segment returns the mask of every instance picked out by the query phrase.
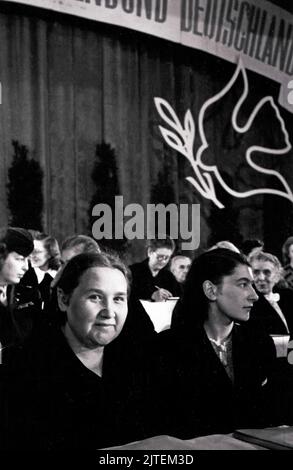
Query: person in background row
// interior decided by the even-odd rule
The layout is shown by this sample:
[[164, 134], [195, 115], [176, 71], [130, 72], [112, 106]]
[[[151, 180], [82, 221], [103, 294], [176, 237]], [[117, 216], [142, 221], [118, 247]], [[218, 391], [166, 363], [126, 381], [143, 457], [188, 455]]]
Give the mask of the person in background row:
[[[32, 289], [27, 289], [18, 285], [28, 269], [28, 258], [34, 248], [33, 239], [30, 233], [25, 229], [13, 227], [7, 227], [0, 230], [0, 330], [0, 344], [5, 348], [23, 340], [32, 330], [36, 314], [36, 308], [35, 304], [39, 302], [39, 298]], [[22, 304], [21, 298], [27, 300]]]
[[292, 313], [293, 305], [293, 293], [291, 289], [285, 288], [279, 288], [278, 291], [275, 290], [282, 272], [282, 267], [277, 257], [270, 253], [262, 252], [258, 252], [249, 257], [252, 266], [255, 285], [259, 296], [259, 300], [254, 305], [251, 312], [251, 318], [249, 321], [254, 329], [258, 329], [271, 335], [275, 343], [278, 354], [278, 358], [273, 377], [274, 395], [276, 397], [275, 404], [281, 422], [285, 424], [292, 424], [293, 418], [292, 400], [293, 388], [293, 377], [291, 367], [287, 361], [287, 353], [286, 348], [290, 335], [292, 340], [293, 332], [293, 317]]
[[173, 257], [172, 256], [170, 263], [170, 270], [176, 279], [179, 284], [181, 284], [185, 282], [186, 277], [191, 265], [192, 260], [187, 256], [182, 255], [178, 255]]
[[177, 318], [181, 318], [180, 323], [158, 335], [157, 348], [154, 368], [158, 375], [156, 382], [158, 383], [157, 393], [161, 395], [159, 420], [161, 427], [157, 433], [165, 434], [187, 439], [200, 435], [220, 433], [228, 433], [238, 428], [255, 427], [271, 424], [270, 407], [265, 408], [270, 398], [269, 389], [270, 375], [275, 359], [274, 344], [269, 336], [254, 330], [247, 325], [251, 310], [258, 297], [253, 287], [252, 270], [244, 255], [225, 249], [216, 249], [203, 254], [193, 261], [185, 282], [183, 295], [177, 303]]
[[275, 287], [279, 281], [282, 273], [282, 267], [277, 257], [270, 253], [260, 251], [251, 255], [249, 261], [252, 267], [255, 287], [256, 287], [259, 297], [258, 301], [255, 303], [251, 312], [251, 321], [259, 325], [263, 330], [272, 335], [293, 333], [293, 317], [292, 313], [293, 299], [293, 292], [289, 289], [283, 288], [275, 292]]
[[180, 296], [180, 286], [173, 275], [168, 269], [167, 266], [175, 249], [175, 244], [173, 240], [166, 235], [164, 239], [160, 238], [149, 240], [147, 252], [148, 258], [141, 262], [131, 265], [130, 268], [132, 275], [132, 295], [139, 299], [158, 301], [162, 301], [174, 296]]
[[282, 250], [284, 268], [283, 269], [283, 276], [286, 282], [288, 287], [293, 290], [293, 236], [289, 236], [283, 245]]
[[68, 237], [62, 242], [61, 249], [61, 260], [63, 264], [64, 264], [72, 258], [78, 254], [86, 252], [100, 253], [101, 251], [97, 242], [92, 238], [88, 236], [84, 235], [75, 235]]
[[95, 240], [88, 236], [79, 234], [80, 235], [73, 235], [68, 237], [62, 242], [61, 249], [61, 265], [58, 272], [54, 278], [51, 283], [51, 292], [50, 301], [49, 305], [47, 309], [47, 313], [51, 321], [55, 321], [58, 323], [63, 323], [64, 317], [60, 311], [58, 307], [57, 296], [57, 291], [56, 286], [62, 274], [63, 268], [66, 263], [75, 256], [82, 253], [97, 253], [97, 254], [101, 252], [100, 248], [98, 244]]
[[50, 300], [50, 294], [51, 284], [61, 264], [60, 257], [60, 252], [58, 243], [56, 239], [44, 233], [32, 230], [31, 231], [34, 241], [34, 249], [30, 257], [31, 266], [22, 279], [21, 284], [39, 290], [41, 299], [41, 309], [45, 310]]
[[[62, 243], [61, 248], [61, 267], [65, 264], [73, 257], [81, 253], [91, 253], [89, 252], [97, 253], [101, 252], [100, 248], [97, 242], [92, 238], [85, 235], [75, 235], [67, 237]], [[54, 288], [58, 281], [61, 275], [62, 269], [59, 270], [51, 284], [51, 288]]]
[[140, 384], [140, 376], [143, 382], [143, 365], [139, 358], [139, 347], [129, 342], [120, 342], [120, 337], [128, 312], [127, 301], [130, 277], [129, 271], [119, 258], [108, 254], [84, 253], [71, 258], [63, 269], [57, 286], [59, 307], [66, 315], [66, 321], [62, 327], [50, 326], [38, 331], [21, 350], [15, 352], [14, 361], [10, 363], [10, 381], [7, 377], [5, 413], [4, 441], [3, 447], [7, 449], [46, 450], [86, 449], [90, 450], [122, 443], [144, 437], [143, 421], [140, 412], [144, 413], [145, 399], [139, 395], [146, 388]]

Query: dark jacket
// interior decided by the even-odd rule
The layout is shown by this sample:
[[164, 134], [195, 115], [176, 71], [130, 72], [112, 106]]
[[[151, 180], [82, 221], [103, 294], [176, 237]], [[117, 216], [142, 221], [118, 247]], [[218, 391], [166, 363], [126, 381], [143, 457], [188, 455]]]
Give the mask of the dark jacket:
[[15, 450], [52, 450], [81, 449], [94, 450], [98, 448], [121, 444], [146, 437], [148, 429], [142, 414], [147, 414], [148, 386], [139, 349], [128, 343], [119, 343], [118, 338], [105, 348], [102, 379], [84, 366], [70, 348], [61, 330], [51, 326], [45, 326], [25, 344], [10, 353], [9, 364], [6, 370], [5, 385], [1, 404], [4, 410], [1, 421], [2, 449]]
[[14, 286], [8, 286], [7, 291], [7, 295], [8, 305], [6, 306], [0, 303], [0, 342], [4, 348], [3, 357], [5, 357], [6, 349], [23, 342], [31, 335], [33, 330], [38, 324], [40, 317], [40, 301], [39, 292], [35, 289], [18, 284]]
[[234, 384], [230, 379], [207, 337], [203, 327], [197, 327], [184, 330], [180, 328], [163, 332], [158, 335], [158, 350], [156, 355], [157, 373], [157, 391], [161, 398], [159, 408], [161, 428], [157, 430], [159, 434], [168, 434], [184, 439], [188, 439], [197, 436], [218, 433], [228, 433], [238, 428], [253, 427], [268, 425], [274, 422], [274, 417], [270, 417], [269, 387], [271, 371], [275, 360], [275, 352], [273, 342], [269, 336], [262, 336], [242, 324], [233, 326], [232, 341], [234, 376]]
[[49, 305], [51, 293], [51, 282], [53, 281], [53, 277], [49, 273], [45, 273], [44, 277], [40, 283], [38, 283], [38, 279], [34, 269], [31, 266], [27, 272], [26, 272], [21, 280], [21, 284], [28, 287], [28, 286], [35, 290], [38, 290], [41, 301], [42, 311]]
[[[250, 318], [249, 322], [254, 324], [259, 327], [268, 334], [288, 334], [284, 323], [276, 311], [261, 293], [257, 292], [259, 299], [254, 304], [250, 314]], [[287, 323], [290, 333], [293, 334], [293, 291], [290, 289], [280, 289], [278, 292], [280, 296], [279, 306], [283, 313]]]

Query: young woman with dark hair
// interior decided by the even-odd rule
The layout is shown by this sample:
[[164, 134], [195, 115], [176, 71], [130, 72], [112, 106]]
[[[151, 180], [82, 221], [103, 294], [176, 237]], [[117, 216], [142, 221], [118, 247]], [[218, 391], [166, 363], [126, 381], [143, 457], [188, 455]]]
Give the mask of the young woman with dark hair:
[[226, 249], [215, 249], [200, 256], [193, 262], [187, 277], [182, 298], [178, 302], [172, 329], [159, 335], [158, 348], [158, 382], [163, 393], [161, 421], [161, 433], [169, 434], [186, 439], [199, 435], [230, 432], [237, 428], [270, 425], [269, 406], [266, 410], [270, 375], [275, 356], [274, 346], [270, 337], [252, 330], [247, 323], [252, 306], [258, 297], [253, 287], [253, 278], [249, 264], [243, 255]]

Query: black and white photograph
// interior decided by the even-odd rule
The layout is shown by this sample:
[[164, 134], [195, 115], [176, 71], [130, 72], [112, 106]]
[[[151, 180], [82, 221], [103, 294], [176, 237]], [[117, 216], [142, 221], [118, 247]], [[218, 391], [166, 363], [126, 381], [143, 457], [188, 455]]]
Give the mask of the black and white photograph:
[[[293, 2], [286, 0], [0, 0], [0, 451], [16, 456], [23, 452], [64, 452], [72, 459], [75, 454], [92, 457], [95, 464], [130, 469], [165, 465], [195, 467], [201, 451], [242, 451], [219, 455], [242, 455], [246, 451], [293, 450]], [[263, 453], [248, 453], [255, 459]]]

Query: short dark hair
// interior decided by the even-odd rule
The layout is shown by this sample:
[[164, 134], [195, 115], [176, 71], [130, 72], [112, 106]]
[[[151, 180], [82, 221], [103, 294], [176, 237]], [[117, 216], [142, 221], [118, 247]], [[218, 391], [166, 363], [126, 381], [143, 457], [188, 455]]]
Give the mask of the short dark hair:
[[161, 238], [157, 238], [149, 240], [148, 239], [147, 248], [153, 251], [155, 251], [160, 248], [165, 248], [170, 249], [173, 253], [175, 249], [176, 246], [174, 240], [169, 237], [170, 236], [165, 235], [161, 235]]
[[95, 267], [105, 267], [117, 269], [123, 274], [127, 282], [128, 292], [130, 289], [130, 283], [131, 277], [130, 272], [126, 266], [117, 255], [106, 253], [82, 253], [69, 260], [63, 269], [60, 277], [56, 285], [56, 287], [61, 289], [66, 294], [70, 295], [78, 285], [81, 276], [87, 269]]
[[207, 317], [209, 301], [203, 291], [203, 284], [205, 280], [209, 280], [218, 286], [224, 277], [232, 274], [238, 265], [250, 265], [245, 255], [228, 249], [218, 248], [204, 253], [194, 260], [189, 271], [185, 282], [183, 294], [176, 305], [173, 316], [172, 327], [181, 326], [188, 324], [202, 324]]

